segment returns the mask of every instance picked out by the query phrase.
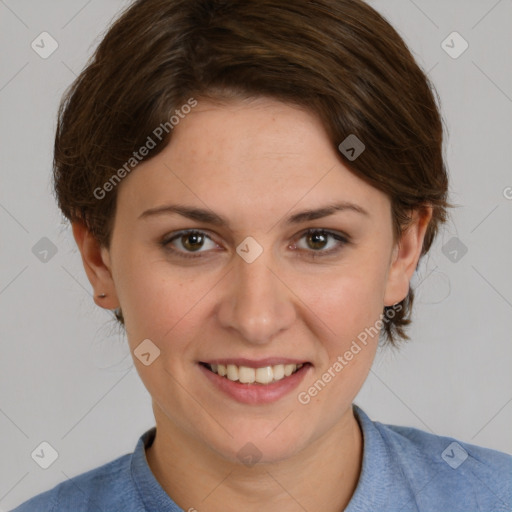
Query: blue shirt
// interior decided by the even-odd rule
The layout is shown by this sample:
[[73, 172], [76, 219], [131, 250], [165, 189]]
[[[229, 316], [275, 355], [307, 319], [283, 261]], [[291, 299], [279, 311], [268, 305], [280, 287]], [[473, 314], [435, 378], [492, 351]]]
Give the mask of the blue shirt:
[[[362, 430], [364, 442], [362, 469], [357, 487], [345, 512], [508, 512], [512, 511], [512, 456], [496, 451], [459, 442], [451, 438], [433, 435], [417, 429], [382, 424], [371, 420], [360, 408], [354, 405], [354, 412]], [[166, 493], [152, 474], [146, 459], [145, 448], [151, 445], [157, 430], [155, 426], [140, 437], [134, 452], [59, 484], [52, 489], [36, 496], [21, 505], [12, 512], [83, 512], [87, 511], [122, 512], [178, 512], [182, 511]]]

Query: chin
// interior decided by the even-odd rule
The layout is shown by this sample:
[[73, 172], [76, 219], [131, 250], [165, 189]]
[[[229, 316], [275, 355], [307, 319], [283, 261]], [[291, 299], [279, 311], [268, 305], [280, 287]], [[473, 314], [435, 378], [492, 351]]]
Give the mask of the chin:
[[260, 429], [254, 425], [244, 429], [232, 430], [225, 426], [233, 436], [224, 435], [222, 439], [205, 439], [212, 450], [231, 463], [240, 464], [251, 467], [255, 464], [271, 464], [278, 463], [291, 458], [302, 448], [308, 444], [303, 429], [298, 424], [279, 431], [279, 427], [273, 431], [279, 422], [274, 423], [273, 427], [269, 428], [266, 420]]

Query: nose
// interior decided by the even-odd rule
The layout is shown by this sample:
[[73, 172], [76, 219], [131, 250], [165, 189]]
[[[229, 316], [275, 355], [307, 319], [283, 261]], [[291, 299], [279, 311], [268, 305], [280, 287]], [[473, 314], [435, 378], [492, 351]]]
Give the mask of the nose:
[[293, 300], [293, 294], [283, 281], [271, 259], [270, 251], [264, 251], [253, 263], [248, 263], [240, 257], [236, 255], [235, 268], [229, 273], [228, 282], [218, 310], [218, 319], [224, 328], [236, 331], [241, 339], [250, 344], [262, 345], [270, 342], [281, 332], [289, 328], [295, 320], [296, 312]]

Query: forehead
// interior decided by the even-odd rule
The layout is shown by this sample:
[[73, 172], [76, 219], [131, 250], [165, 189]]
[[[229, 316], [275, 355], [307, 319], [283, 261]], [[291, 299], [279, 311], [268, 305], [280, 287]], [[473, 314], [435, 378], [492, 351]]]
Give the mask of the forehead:
[[129, 203], [137, 210], [151, 208], [170, 200], [176, 200], [217, 209], [222, 208], [230, 215], [239, 208], [278, 213], [294, 207], [320, 207], [326, 202], [343, 201], [364, 203], [370, 211], [389, 206], [388, 197], [355, 175], [344, 163], [319, 120], [312, 114], [301, 108], [264, 98], [254, 100], [219, 103], [199, 100], [197, 106], [174, 127], [170, 143], [155, 157], [140, 164], [124, 181], [119, 191], [118, 203]]

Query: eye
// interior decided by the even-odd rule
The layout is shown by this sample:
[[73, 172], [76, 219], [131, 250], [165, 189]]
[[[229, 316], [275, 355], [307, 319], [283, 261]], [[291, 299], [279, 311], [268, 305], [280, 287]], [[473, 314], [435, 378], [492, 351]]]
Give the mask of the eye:
[[[313, 259], [315, 258], [332, 255], [340, 251], [344, 245], [350, 243], [349, 237], [343, 234], [322, 229], [311, 229], [301, 234], [297, 240], [300, 242], [304, 239], [306, 245], [295, 242], [288, 247], [294, 249], [298, 249], [308, 257]], [[164, 249], [182, 258], [195, 258], [202, 257], [202, 254], [220, 247], [205, 232], [197, 230], [185, 230], [167, 236], [160, 242]]]
[[[164, 248], [178, 254], [183, 257], [199, 257], [201, 253], [205, 252], [218, 246], [208, 235], [201, 231], [193, 230], [188, 230], [179, 232], [163, 239], [161, 243]], [[208, 248], [208, 242], [211, 244]], [[189, 253], [200, 253], [198, 254], [191, 254]]]
[[333, 232], [321, 229], [310, 229], [302, 234], [299, 239], [299, 242], [304, 239], [306, 246], [300, 247], [300, 244], [295, 243], [291, 246], [294, 248], [298, 248], [307, 252], [307, 257], [311, 257], [313, 258], [331, 255], [340, 251], [344, 245], [349, 244], [349, 237], [340, 233]]

